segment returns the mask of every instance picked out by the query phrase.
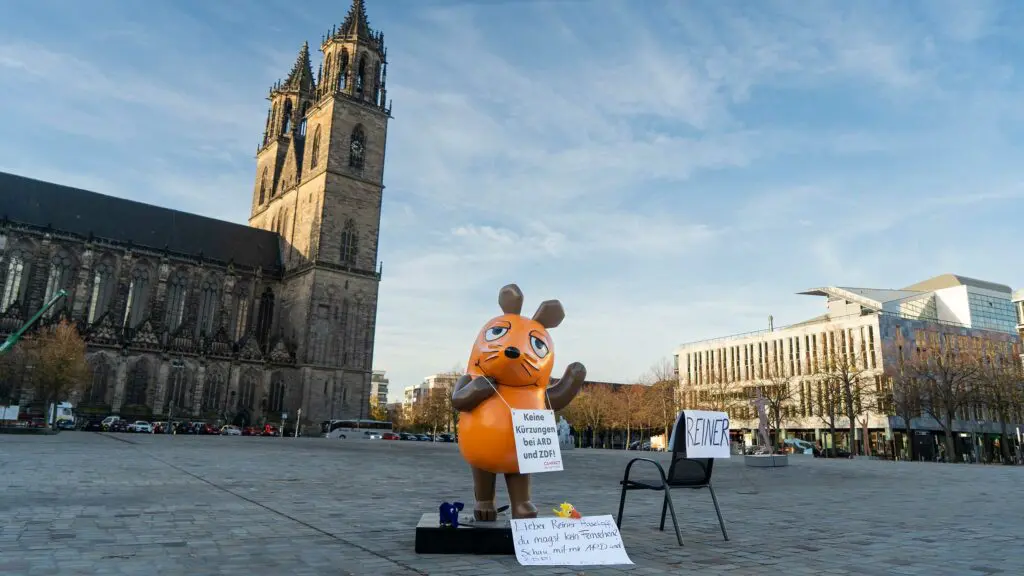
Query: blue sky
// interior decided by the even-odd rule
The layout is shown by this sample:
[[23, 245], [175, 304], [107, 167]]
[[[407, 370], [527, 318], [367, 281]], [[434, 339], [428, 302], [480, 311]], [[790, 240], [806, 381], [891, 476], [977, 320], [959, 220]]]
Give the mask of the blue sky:
[[[512, 280], [524, 289], [529, 310], [543, 299], [562, 299], [568, 318], [554, 333], [557, 367], [582, 360], [595, 380], [633, 381], [684, 341], [762, 329], [772, 313], [778, 326], [821, 313], [824, 302], [794, 293], [816, 285], [899, 287], [948, 271], [1022, 287], [1024, 84], [1020, 76], [1024, 8], [1014, 2], [780, 2], [643, 0], [366, 0], [371, 24], [386, 34], [394, 118], [389, 134], [380, 258], [383, 262], [375, 366], [389, 370], [394, 391], [464, 362], [475, 333], [496, 310], [497, 289]], [[348, 0], [89, 1], [12, 0], [0, 22], [0, 86], [5, 104], [0, 133], [0, 169], [244, 223], [248, 215], [257, 143], [265, 120], [267, 86], [287, 74], [304, 39], [318, 46], [322, 32], [345, 17]]]

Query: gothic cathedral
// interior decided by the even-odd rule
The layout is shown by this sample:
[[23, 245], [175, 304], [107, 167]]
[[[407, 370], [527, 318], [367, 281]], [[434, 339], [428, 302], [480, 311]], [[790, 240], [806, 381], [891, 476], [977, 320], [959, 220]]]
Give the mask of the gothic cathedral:
[[[17, 329], [63, 287], [69, 293], [40, 323], [74, 322], [87, 342], [92, 377], [74, 401], [79, 414], [153, 420], [188, 418], [248, 425], [294, 421], [301, 408], [304, 431], [314, 432], [322, 420], [368, 418], [379, 278], [378, 251], [386, 135], [390, 111], [386, 98], [386, 54], [382, 35], [370, 28], [363, 0], [354, 0], [342, 24], [328, 32], [321, 45], [323, 60], [314, 76], [308, 44], [304, 44], [288, 77], [271, 88], [266, 126], [258, 149], [249, 227], [0, 172], [0, 338]], [[31, 387], [14, 366], [0, 380], [0, 404], [32, 405]]]

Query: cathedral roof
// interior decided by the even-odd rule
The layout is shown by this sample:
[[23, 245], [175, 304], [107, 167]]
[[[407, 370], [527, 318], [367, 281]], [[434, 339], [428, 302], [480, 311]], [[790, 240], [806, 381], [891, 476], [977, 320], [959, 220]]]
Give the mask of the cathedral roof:
[[6, 173], [0, 171], [0, 218], [12, 222], [70, 233], [84, 237], [93, 237], [155, 250], [167, 250], [179, 254], [256, 267], [270, 271], [279, 269], [281, 264], [278, 234], [234, 223]]

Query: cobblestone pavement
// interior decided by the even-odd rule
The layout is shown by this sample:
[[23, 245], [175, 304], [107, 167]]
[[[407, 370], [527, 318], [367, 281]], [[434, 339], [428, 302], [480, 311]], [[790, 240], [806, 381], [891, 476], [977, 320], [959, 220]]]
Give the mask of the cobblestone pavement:
[[[52, 437], [0, 435], [0, 574], [372, 575], [629, 574], [787, 575], [898, 574], [956, 575], [1024, 573], [1023, 506], [1024, 468], [869, 461], [829, 461], [800, 457], [783, 469], [748, 469], [737, 459], [718, 463], [715, 482], [732, 541], [722, 541], [708, 491], [675, 491], [675, 503], [684, 521], [685, 547], [679, 548], [672, 533], [657, 531], [658, 494], [635, 492], [629, 496], [622, 536], [635, 566], [595, 569], [525, 569], [511, 557], [418, 556], [413, 552], [414, 526], [422, 513], [434, 511], [441, 500], [471, 501], [471, 478], [454, 445], [353, 440], [125, 435], [67, 432]], [[542, 512], [567, 499], [588, 515], [616, 513], [620, 474], [630, 453], [578, 450], [565, 453], [566, 471], [535, 477], [534, 497]]]

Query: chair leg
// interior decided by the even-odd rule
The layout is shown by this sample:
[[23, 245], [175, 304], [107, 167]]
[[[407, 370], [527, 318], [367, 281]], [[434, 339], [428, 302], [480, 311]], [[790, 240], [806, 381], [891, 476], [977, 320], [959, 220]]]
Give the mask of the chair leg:
[[728, 542], [729, 538], [725, 524], [715, 492], [713, 488], [709, 482], [708, 487], [713, 501], [724, 539]]
[[660, 523], [659, 530], [664, 532], [665, 521], [669, 503], [668, 494], [667, 488], [665, 492], [666, 497], [663, 501], [663, 505], [661, 513]]
[[672, 520], [679, 545], [683, 547], [683, 543], [676, 515], [668, 486], [665, 486], [665, 503], [667, 504]]
[[627, 490], [626, 486], [623, 486], [621, 492], [619, 509], [618, 510], [618, 514], [616, 518], [617, 527], [621, 528], [621, 524], [623, 516], [624, 506]]

